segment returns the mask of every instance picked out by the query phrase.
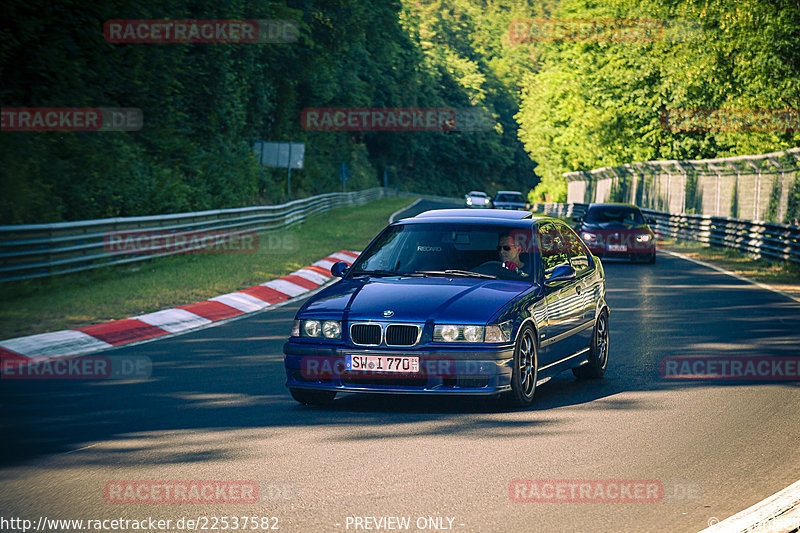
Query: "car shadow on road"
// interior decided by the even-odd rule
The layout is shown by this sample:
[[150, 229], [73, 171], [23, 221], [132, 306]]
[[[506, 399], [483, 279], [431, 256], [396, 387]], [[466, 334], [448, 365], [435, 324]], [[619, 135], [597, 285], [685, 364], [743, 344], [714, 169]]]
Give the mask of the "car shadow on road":
[[[656, 265], [607, 265], [612, 361], [603, 380], [575, 380], [568, 371], [537, 388], [535, 403], [526, 409], [509, 408], [490, 398], [344, 394], [328, 407], [303, 407], [292, 400], [285, 388], [281, 335], [296, 310], [287, 307], [227, 325], [142, 345], [123, 348], [110, 353], [120, 357], [147, 357], [153, 362], [151, 378], [143, 381], [85, 380], [0, 380], [0, 466], [32, 462], [104, 443], [103, 452], [73, 454], [70, 461], [101, 462], [109, 451], [118, 464], [137, 464], [142, 450], [155, 451], [147, 461], [194, 464], [223, 460], [238, 452], [237, 439], [217, 440], [222, 433], [269, 440], [285, 429], [346, 429], [332, 435], [322, 431], [313, 437], [346, 439], [399, 438], [414, 435], [502, 438], [524, 434], [578, 433], [583, 430], [567, 422], [577, 409], [648, 411], [667, 409], [659, 394], [698, 388], [764, 386], [764, 382], [664, 381], [658, 371], [663, 357], [716, 355], [796, 357], [800, 336], [800, 316], [797, 305], [735, 279], [667, 256]], [[775, 381], [766, 386], [798, 388], [798, 383]], [[169, 450], [159, 450], [159, 441], [171, 442]]]

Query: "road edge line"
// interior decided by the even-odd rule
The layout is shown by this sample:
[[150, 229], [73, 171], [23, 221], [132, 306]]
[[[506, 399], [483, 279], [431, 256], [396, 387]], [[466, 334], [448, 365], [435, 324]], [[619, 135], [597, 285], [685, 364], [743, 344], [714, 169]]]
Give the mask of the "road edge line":
[[770, 291], [788, 298], [800, 304], [800, 297], [796, 297], [777, 288], [767, 284], [753, 280], [731, 271], [704, 261], [692, 258], [678, 252], [662, 249], [659, 251], [694, 263], [728, 275], [740, 280]]
[[411, 208], [417, 204], [422, 201], [422, 198], [419, 198], [407, 206], [400, 209], [391, 214], [388, 220], [388, 223], [391, 224], [395, 222], [395, 217], [400, 213]]

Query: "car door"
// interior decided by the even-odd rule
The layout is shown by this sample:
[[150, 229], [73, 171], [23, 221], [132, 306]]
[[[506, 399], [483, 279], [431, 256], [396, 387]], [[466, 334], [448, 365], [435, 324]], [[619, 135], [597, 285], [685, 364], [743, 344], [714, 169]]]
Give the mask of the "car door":
[[578, 342], [578, 350], [588, 346], [592, 332], [591, 328], [593, 324], [595, 307], [599, 292], [599, 287], [597, 283], [599, 276], [594, 268], [593, 260], [587, 248], [574, 231], [564, 224], [558, 224], [558, 228], [567, 248], [570, 264], [576, 272], [576, 291], [580, 297], [581, 305], [580, 317], [578, 327], [583, 329], [573, 332]]
[[584, 302], [581, 292], [579, 279], [548, 284], [548, 279], [558, 265], [570, 264], [569, 250], [555, 223], [549, 222], [539, 226], [538, 237], [542, 266], [546, 311], [546, 324], [545, 331], [540, 333], [540, 347], [542, 351], [542, 361], [545, 365], [556, 362], [574, 353], [582, 348], [580, 338], [574, 335], [583, 322]]

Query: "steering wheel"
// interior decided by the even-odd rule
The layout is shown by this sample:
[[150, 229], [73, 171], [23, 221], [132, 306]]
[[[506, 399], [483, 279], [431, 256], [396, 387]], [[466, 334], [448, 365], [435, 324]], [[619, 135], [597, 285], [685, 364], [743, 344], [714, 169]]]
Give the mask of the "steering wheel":
[[484, 274], [494, 275], [502, 279], [528, 279], [527, 275], [520, 272], [515, 272], [507, 268], [503, 267], [503, 262], [499, 261], [488, 261], [471, 270]]
[[472, 270], [479, 273], [486, 274], [496, 275], [500, 273], [506, 273], [511, 272], [507, 269], [503, 268], [501, 261], [487, 261], [476, 267]]

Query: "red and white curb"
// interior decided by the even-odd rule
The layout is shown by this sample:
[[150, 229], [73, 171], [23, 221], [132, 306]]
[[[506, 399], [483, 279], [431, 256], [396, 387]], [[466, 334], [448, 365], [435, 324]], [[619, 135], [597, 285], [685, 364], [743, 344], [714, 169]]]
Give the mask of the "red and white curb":
[[720, 522], [715, 516], [708, 520], [709, 527], [699, 533], [792, 533], [800, 529], [800, 480], [758, 503]]
[[357, 252], [342, 250], [299, 270], [275, 280], [196, 303], [119, 320], [80, 328], [33, 335], [0, 341], [0, 368], [36, 363], [56, 358], [76, 356], [169, 335], [177, 334], [280, 304], [319, 288], [331, 280], [330, 267], [339, 260], [351, 265], [358, 256]]

